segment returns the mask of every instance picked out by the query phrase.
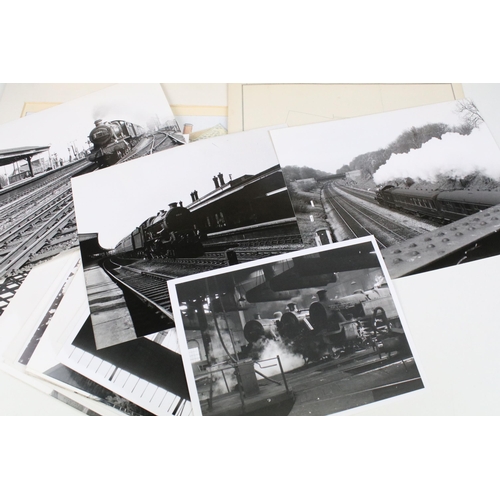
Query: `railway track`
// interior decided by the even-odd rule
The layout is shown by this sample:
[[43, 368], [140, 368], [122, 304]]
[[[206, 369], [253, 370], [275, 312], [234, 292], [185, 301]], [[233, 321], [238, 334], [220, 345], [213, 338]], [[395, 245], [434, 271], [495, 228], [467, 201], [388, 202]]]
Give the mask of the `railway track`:
[[37, 264], [61, 252], [78, 244], [74, 211], [70, 182], [72, 177], [88, 170], [94, 165], [86, 160], [80, 160], [71, 166], [45, 174], [9, 187], [9, 189], [0, 191], [0, 282], [8, 291], [3, 296], [0, 313], [5, 309], [33, 265]]
[[141, 270], [133, 267], [134, 265], [124, 266], [112, 260], [103, 264], [103, 268], [112, 279], [123, 288], [127, 290], [148, 306], [157, 311], [165, 317], [173, 321], [173, 317], [167, 283], [174, 276]]
[[335, 186], [340, 189], [357, 197], [372, 203], [378, 205], [375, 199], [375, 192], [363, 189], [346, 186], [335, 183]]
[[28, 275], [28, 271], [23, 271], [16, 274], [10, 276], [2, 282], [0, 282], [0, 315], [2, 314], [9, 304], [11, 300], [22, 284]]
[[[144, 261], [145, 260], [115, 258], [102, 264], [103, 268], [120, 287], [131, 293], [141, 301], [165, 317], [173, 320], [167, 283], [171, 279], [210, 270], [222, 268], [228, 266], [227, 250], [235, 251], [238, 262], [246, 262], [299, 249], [302, 245], [281, 242], [278, 248], [272, 246], [264, 247], [252, 246], [241, 248], [237, 247], [208, 252], [202, 257], [190, 258], [160, 258]], [[263, 242], [260, 237], [258, 241]], [[288, 241], [286, 236], [284, 241]]]
[[381, 248], [385, 248], [394, 244], [399, 243], [413, 237], [417, 236], [423, 232], [404, 225], [393, 219], [382, 214], [378, 208], [371, 209], [367, 203], [358, 203], [351, 197], [344, 196], [340, 190], [331, 185], [325, 187], [324, 192], [324, 197], [326, 202], [336, 214], [342, 225], [349, 231], [353, 238], [373, 234]]
[[296, 395], [296, 401], [290, 415], [321, 415], [338, 412], [403, 393], [412, 391], [424, 387], [414, 360], [412, 356], [390, 356], [386, 354], [380, 356], [369, 348], [358, 352], [348, 358], [308, 365], [287, 373], [287, 380]]
[[117, 163], [118, 164], [123, 163], [130, 160], [139, 158], [150, 155], [157, 152], [172, 148], [177, 145], [169, 136], [167, 132], [162, 130], [154, 132], [154, 133], [143, 138], [139, 142], [131, 151], [131, 152], [121, 158]]
[[33, 228], [39, 221], [43, 221], [46, 216], [52, 212], [54, 203], [64, 206], [72, 202], [72, 198], [71, 189], [67, 186], [63, 191], [59, 192], [50, 200], [41, 199], [39, 204], [25, 216], [20, 215], [16, 217], [16, 221], [12, 221], [8, 228], [0, 232], [0, 255], [3, 249], [11, 243], [22, 237], [23, 234]]
[[70, 181], [72, 177], [88, 169], [94, 165], [87, 161], [80, 161], [77, 165], [67, 168], [63, 171], [54, 170], [50, 176], [45, 175], [40, 180], [36, 177], [28, 182], [19, 183], [19, 185], [11, 185], [9, 190], [4, 189], [0, 191], [0, 212], [4, 221], [10, 217], [15, 216], [31, 207], [39, 204], [47, 195], [54, 192], [59, 189], [66, 189], [70, 187]]
[[[79, 160], [73, 165], [41, 175], [27, 181], [23, 181], [0, 192], [0, 283], [13, 276], [24, 276], [23, 270], [29, 270], [34, 265], [78, 244], [75, 217], [71, 194], [71, 178], [96, 166], [87, 160]], [[122, 161], [149, 154], [175, 145], [166, 132], [160, 131], [152, 135], [139, 149], [121, 160]], [[10, 300], [14, 294], [9, 293], [5, 295]], [[0, 307], [0, 314], [7, 305]]]
[[151, 151], [152, 146], [154, 143], [154, 136], [149, 135], [142, 138], [134, 148], [127, 154], [120, 159], [116, 164], [122, 163], [145, 156], [149, 155]]
[[4, 276], [18, 271], [21, 267], [30, 262], [37, 252], [46, 247], [45, 253], [51, 253], [46, 258], [55, 254], [51, 250], [52, 240], [69, 225], [74, 226], [74, 210], [73, 203], [66, 198], [65, 202], [63, 206], [56, 206], [52, 209], [48, 209], [37, 221], [36, 228], [34, 224], [28, 226], [29, 231], [23, 232], [24, 227], [8, 237], [11, 245], [3, 249], [4, 254], [0, 256], [0, 276]]

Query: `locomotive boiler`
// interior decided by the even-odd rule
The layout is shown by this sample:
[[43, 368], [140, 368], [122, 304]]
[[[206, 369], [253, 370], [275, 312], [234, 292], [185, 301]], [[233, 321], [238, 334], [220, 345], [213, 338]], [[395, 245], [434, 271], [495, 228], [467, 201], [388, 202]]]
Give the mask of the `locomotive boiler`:
[[328, 299], [326, 290], [317, 291], [318, 300], [310, 304], [309, 309], [297, 310], [294, 304], [289, 304], [286, 312], [273, 319], [255, 319], [246, 323], [244, 331], [246, 340], [250, 343], [250, 352], [256, 353], [267, 341], [277, 341], [287, 346], [296, 354], [302, 355], [306, 361], [318, 361], [324, 359], [335, 359], [348, 352], [353, 352], [364, 345], [370, 345], [382, 352], [389, 346], [397, 345], [402, 348], [407, 346], [397, 311], [387, 286], [382, 286], [365, 291], [360, 290], [351, 295], [333, 299]]
[[405, 352], [409, 351], [409, 346], [395, 305], [387, 285], [383, 285], [366, 291], [360, 290], [351, 295], [333, 299], [328, 298], [325, 290], [318, 291], [318, 301], [312, 303], [309, 309], [309, 320], [315, 330], [323, 339], [323, 344], [326, 350], [331, 349], [334, 354], [340, 349], [351, 348], [356, 348], [363, 344], [369, 344], [380, 353], [385, 352], [389, 354], [394, 351]]
[[100, 168], [109, 166], [114, 164], [126, 155], [139, 141], [145, 134], [145, 130], [138, 125], [121, 120], [115, 120], [108, 122], [99, 119], [94, 122], [95, 128], [89, 133], [89, 139], [93, 146], [88, 159], [97, 164]]
[[193, 222], [192, 215], [188, 209], [174, 202], [169, 205], [168, 211], [161, 210], [157, 215], [147, 219], [129, 235], [120, 241], [114, 250], [114, 254], [119, 255], [151, 258], [168, 257], [172, 258], [183, 257], [195, 257], [203, 255], [204, 251], [199, 234]]

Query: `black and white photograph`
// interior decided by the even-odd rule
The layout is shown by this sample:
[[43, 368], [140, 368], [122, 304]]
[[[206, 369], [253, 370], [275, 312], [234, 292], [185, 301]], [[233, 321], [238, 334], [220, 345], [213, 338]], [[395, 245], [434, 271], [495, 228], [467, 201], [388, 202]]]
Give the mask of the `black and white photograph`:
[[111, 86], [85, 96], [1, 125], [0, 130], [0, 313], [3, 311], [31, 268], [78, 244], [70, 181], [73, 177], [176, 146], [185, 142], [160, 84], [120, 84]]
[[[189, 414], [190, 408], [189, 401], [172, 394], [168, 395], [166, 388], [155, 386], [157, 394], [156, 405], [151, 403], [150, 391], [144, 390], [151, 384], [128, 371], [129, 384], [119, 383], [123, 378], [123, 371], [105, 359], [111, 355], [105, 356], [97, 363], [88, 363], [88, 357], [78, 356], [76, 363], [74, 341], [88, 322], [88, 305], [85, 293], [81, 293], [85, 288], [83, 272], [78, 258], [78, 263], [64, 289], [58, 297], [59, 304], [51, 309], [52, 317], [45, 315], [40, 323], [44, 326], [36, 329], [37, 335], [31, 338], [20, 348], [17, 358], [19, 364], [25, 366], [25, 372], [38, 380], [43, 380], [52, 384], [55, 390], [51, 393], [52, 397], [62, 400], [61, 393], [66, 391], [80, 395], [79, 401], [87, 401], [86, 415], [147, 416], [156, 415], [159, 408], [165, 412], [165, 401], [169, 402], [168, 408], [173, 411], [179, 402], [178, 414]], [[19, 305], [14, 301], [4, 315], [8, 316]], [[161, 393], [163, 405], [158, 405], [158, 397]], [[63, 362], [71, 363], [75, 369], [70, 368]], [[79, 257], [78, 249], [74, 249], [73, 253]], [[38, 266], [35, 273], [46, 266]], [[143, 365], [148, 366], [148, 360], [143, 360]], [[168, 347], [172, 348], [173, 342], [169, 342]], [[151, 407], [152, 411], [148, 411], [145, 407]], [[164, 346], [166, 335], [162, 339]], [[63, 399], [66, 404], [69, 400]]]
[[355, 240], [303, 250], [225, 269], [170, 281], [169, 285], [179, 340], [195, 414], [232, 416], [245, 415], [313, 416], [334, 414], [424, 388], [423, 383], [412, 352], [406, 326], [373, 235]]
[[184, 369], [178, 346], [176, 329], [170, 329], [96, 351], [92, 324], [89, 316], [84, 323], [73, 340], [65, 345], [58, 356], [59, 363], [47, 370], [46, 375], [60, 382], [83, 388], [126, 414], [136, 416], [192, 416], [192, 409]]
[[271, 134], [290, 194], [305, 244], [314, 246], [374, 234], [392, 278], [396, 278], [498, 255], [498, 230], [500, 226], [500, 151], [478, 109], [471, 100], [465, 99], [313, 125], [274, 130]]
[[[16, 375], [30, 375], [27, 380], [36, 382], [45, 381], [53, 387], [52, 397], [61, 400], [62, 395], [77, 394], [81, 404], [87, 400], [85, 414], [146, 416], [151, 415], [188, 416], [192, 413], [184, 370], [177, 340], [176, 331], [172, 329], [97, 351], [94, 339], [84, 278], [79, 249], [74, 248], [33, 269], [20, 289], [0, 319], [0, 364], [14, 371]], [[70, 397], [63, 400], [69, 405], [76, 398]], [[46, 288], [35, 284], [47, 283]]]
[[166, 283], [170, 279], [302, 248], [302, 241], [286, 186], [267, 129], [207, 139], [124, 164], [117, 168], [106, 169], [73, 179], [72, 183], [78, 229], [96, 350], [103, 349], [175, 327]]

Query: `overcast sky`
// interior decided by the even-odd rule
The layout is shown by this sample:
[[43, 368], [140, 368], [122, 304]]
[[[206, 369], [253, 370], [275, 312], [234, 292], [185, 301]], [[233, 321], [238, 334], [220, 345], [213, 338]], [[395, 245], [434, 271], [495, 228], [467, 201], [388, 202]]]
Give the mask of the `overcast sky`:
[[221, 172], [227, 182], [231, 173], [233, 179], [245, 174], [255, 174], [279, 164], [269, 134], [269, 129], [260, 129], [242, 133], [232, 134], [196, 142], [164, 151], [160, 153], [107, 168], [72, 180], [73, 192], [79, 233], [98, 233], [100, 244], [106, 248], [113, 248], [118, 241], [130, 233], [147, 218], [157, 214], [158, 210], [166, 210], [171, 202], [183, 201], [185, 207], [191, 202], [190, 192], [197, 190], [200, 198], [214, 189], [213, 176]]
[[[354, 118], [321, 123], [272, 131], [271, 134], [278, 158], [282, 167], [293, 165], [310, 167], [334, 173], [344, 165], [349, 163], [358, 155], [384, 148], [393, 141], [404, 131], [413, 126], [417, 127], [430, 123], [445, 123], [453, 126], [461, 123], [460, 115], [456, 113], [456, 101], [430, 105]], [[498, 150], [485, 124], [481, 128], [487, 137], [486, 142], [493, 144], [493, 148]]]

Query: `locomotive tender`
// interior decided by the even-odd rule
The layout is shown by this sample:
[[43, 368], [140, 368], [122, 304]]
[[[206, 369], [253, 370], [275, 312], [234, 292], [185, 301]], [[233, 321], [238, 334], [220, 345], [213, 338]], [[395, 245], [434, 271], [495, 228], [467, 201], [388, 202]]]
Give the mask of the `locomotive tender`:
[[89, 133], [89, 139], [92, 143], [93, 147], [88, 159], [97, 164], [100, 168], [109, 166], [115, 164], [133, 148], [146, 133], [144, 129], [138, 125], [121, 120], [115, 120], [108, 122], [99, 119], [94, 122], [95, 128]]
[[420, 216], [424, 216], [446, 222], [452, 222], [500, 203], [500, 192], [472, 190], [471, 189], [442, 191], [418, 189], [413, 187], [407, 188], [400, 188], [392, 185], [388, 185], [377, 191], [375, 199], [379, 204], [387, 208], [403, 210]]
[[168, 211], [161, 211], [155, 216], [147, 219], [129, 235], [124, 238], [118, 243], [113, 252], [116, 255], [135, 257], [145, 257], [150, 258], [155, 257], [193, 257], [202, 256], [204, 252], [199, 234], [195, 227], [192, 215], [188, 209], [175, 203], [170, 203]]

